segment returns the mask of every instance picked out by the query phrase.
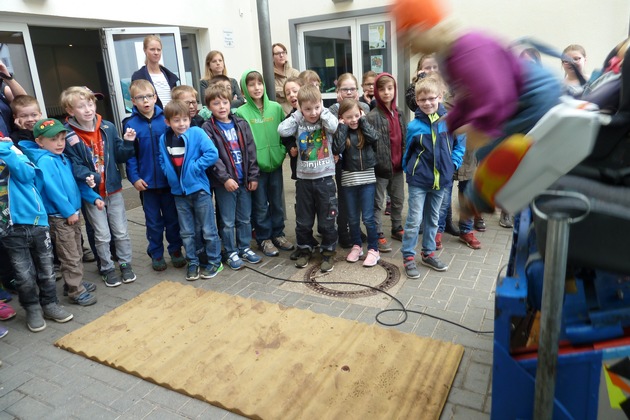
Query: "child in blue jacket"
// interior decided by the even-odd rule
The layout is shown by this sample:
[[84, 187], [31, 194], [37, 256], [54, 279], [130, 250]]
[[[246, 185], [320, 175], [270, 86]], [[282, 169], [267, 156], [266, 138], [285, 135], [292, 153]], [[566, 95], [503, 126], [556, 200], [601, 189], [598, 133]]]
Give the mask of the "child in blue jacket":
[[[164, 110], [165, 119], [168, 129], [160, 138], [160, 148], [159, 163], [168, 181], [175, 199], [181, 234], [188, 263], [186, 280], [208, 279], [216, 276], [223, 268], [221, 261], [221, 245], [216, 224], [209, 179], [205, 171], [218, 160], [218, 151], [206, 133], [200, 127], [190, 127], [190, 120], [187, 103], [175, 100], [168, 103]], [[201, 230], [205, 252], [208, 258], [208, 264], [200, 273], [200, 263], [196, 251], [195, 231]]]

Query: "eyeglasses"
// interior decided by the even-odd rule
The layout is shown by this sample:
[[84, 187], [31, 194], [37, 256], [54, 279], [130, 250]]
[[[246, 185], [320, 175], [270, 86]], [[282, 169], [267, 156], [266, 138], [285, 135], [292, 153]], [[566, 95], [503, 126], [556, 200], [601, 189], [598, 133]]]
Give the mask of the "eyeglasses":
[[357, 91], [357, 88], [341, 88], [340, 91], [347, 94], [353, 93]]
[[133, 97], [134, 100], [138, 102], [144, 101], [148, 101], [156, 96], [157, 95], [153, 94], [151, 95], [140, 95]]
[[192, 106], [197, 106], [198, 102], [196, 100], [194, 101], [184, 101], [184, 103], [186, 103], [189, 107]]
[[417, 103], [433, 102], [437, 100], [439, 98], [436, 96], [432, 97], [424, 98], [417, 98]]
[[276, 56], [282, 56], [287, 54], [287, 52], [285, 51], [281, 51], [277, 52], [274, 52], [273, 55]]

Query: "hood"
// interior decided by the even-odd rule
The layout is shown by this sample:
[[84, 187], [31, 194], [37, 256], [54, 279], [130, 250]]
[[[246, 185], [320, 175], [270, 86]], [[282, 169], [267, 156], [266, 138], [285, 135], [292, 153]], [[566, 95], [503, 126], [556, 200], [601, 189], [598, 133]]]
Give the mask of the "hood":
[[[71, 128], [84, 132], [87, 131], [81, 127], [77, 122], [75, 118], [76, 117], [69, 116], [66, 121]], [[97, 113], [94, 118], [95, 122], [95, 131], [99, 129], [101, 125], [102, 119], [101, 115]]]
[[[134, 105], [132, 109], [132, 117], [137, 116], [147, 121], [151, 121], [149, 119], [139, 112], [139, 111], [135, 105]], [[158, 116], [163, 114], [163, 111], [161, 107], [156, 104], [154, 107], [154, 113], [152, 118], [150, 119], [154, 119]]]
[[394, 97], [391, 105], [392, 111], [397, 111], [397, 105], [396, 107], [397, 97], [397, 84], [395, 78], [390, 74], [385, 72], [380, 74], [376, 77], [374, 83], [374, 97], [376, 101], [377, 105], [383, 112], [388, 112], [388, 110], [383, 103], [376, 87], [379, 79], [385, 76], [388, 76], [394, 80]]
[[18, 143], [20, 148], [23, 152], [29, 159], [33, 163], [37, 164], [40, 159], [45, 156], [56, 156], [56, 155], [47, 150], [41, 148], [35, 141], [27, 140], [22, 140]]
[[[261, 73], [256, 70], [251, 69], [244, 72], [241, 77], [240, 85], [243, 95], [246, 100], [246, 106], [249, 106], [258, 109], [251, 97], [247, 89], [246, 84], [246, 79], [249, 74], [253, 72]], [[270, 101], [267, 95], [266, 91], [266, 87], [263, 78], [263, 109], [268, 109], [268, 105]]]
[[[417, 118], [425, 122], [430, 125], [430, 120], [427, 114], [426, 114], [419, 108], [417, 108], [415, 112], [415, 118]], [[440, 117], [441, 117], [447, 113], [447, 111], [443, 104], [444, 103], [439, 103], [437, 112], [435, 113]]]

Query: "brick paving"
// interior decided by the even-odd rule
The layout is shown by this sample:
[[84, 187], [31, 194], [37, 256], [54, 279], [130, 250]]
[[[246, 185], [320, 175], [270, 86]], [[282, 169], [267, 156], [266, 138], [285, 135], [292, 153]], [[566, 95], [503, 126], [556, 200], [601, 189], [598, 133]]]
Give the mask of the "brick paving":
[[[333, 316], [373, 324], [379, 309], [342, 300], [287, 290], [281, 287], [281, 283], [248, 270], [232, 271], [227, 267], [215, 279], [191, 283], [184, 281], [185, 269], [176, 269], [171, 266], [164, 272], [153, 271], [146, 253], [144, 218], [135, 190], [127, 185], [125, 191], [130, 233], [133, 244], [133, 266], [139, 278], [136, 282], [107, 289], [99, 278], [95, 263], [85, 264], [85, 279], [97, 283], [98, 304], [85, 308], [69, 304], [62, 294], [62, 282], [57, 283], [60, 300], [74, 315], [74, 319], [64, 325], [48, 321], [45, 331], [33, 333], [26, 328], [24, 312], [15, 299], [11, 302], [18, 313], [14, 319], [3, 323], [11, 332], [0, 341], [0, 420], [17, 418], [24, 419], [235, 419], [239, 416], [57, 348], [53, 344], [57, 339], [106, 313], [163, 280], [172, 280], [202, 288], [291, 306]], [[486, 216], [487, 232], [477, 234], [483, 249], [473, 251], [448, 234], [443, 237], [444, 248], [438, 256], [451, 265], [448, 271], [439, 273], [420, 265], [421, 279], [409, 280], [401, 272], [403, 284], [395, 294], [409, 309], [423, 311], [459, 323], [476, 330], [492, 330], [494, 317], [494, 292], [497, 273], [507, 261], [511, 240], [511, 230], [498, 227], [498, 214]], [[442, 419], [484, 419], [490, 416], [491, 398], [492, 334], [476, 334], [432, 318], [410, 314], [407, 322], [395, 328], [404, 332], [465, 345], [464, 355], [442, 415]], [[278, 258], [267, 258], [255, 268], [275, 276], [289, 278], [298, 271], [288, 257], [290, 252], [282, 252]], [[295, 194], [294, 183], [286, 176], [285, 187], [288, 215], [286, 234], [291, 241], [295, 239], [293, 206]], [[393, 241], [393, 252], [381, 255], [394, 263], [401, 259], [400, 242]], [[385, 230], [390, 231], [389, 218], [384, 216]]]

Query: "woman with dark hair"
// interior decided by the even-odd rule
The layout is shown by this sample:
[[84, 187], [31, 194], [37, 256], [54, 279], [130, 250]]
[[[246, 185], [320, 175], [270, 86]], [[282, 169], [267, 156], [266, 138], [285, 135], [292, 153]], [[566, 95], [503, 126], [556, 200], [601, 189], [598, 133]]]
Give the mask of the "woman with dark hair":
[[283, 88], [285, 81], [290, 77], [299, 77], [299, 71], [291, 67], [288, 61], [287, 49], [282, 43], [276, 43], [272, 45], [272, 49], [274, 68], [275, 89], [276, 97], [276, 102], [280, 103], [286, 116], [292, 109], [291, 105], [287, 100], [284, 93]]

